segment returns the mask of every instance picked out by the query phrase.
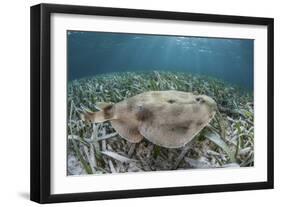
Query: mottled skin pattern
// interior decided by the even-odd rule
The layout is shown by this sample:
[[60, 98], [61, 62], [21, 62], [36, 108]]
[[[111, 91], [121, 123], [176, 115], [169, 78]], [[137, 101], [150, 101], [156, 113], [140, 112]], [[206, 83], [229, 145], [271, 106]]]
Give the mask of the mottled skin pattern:
[[157, 145], [169, 148], [178, 148], [183, 146], [189, 142], [199, 132], [209, 123], [214, 116], [217, 106], [213, 99], [204, 95], [195, 95], [191, 93], [176, 91], [149, 91], [127, 99], [113, 105], [106, 106], [102, 111], [94, 113], [86, 114], [83, 117], [94, 122], [102, 122], [108, 120], [110, 120], [113, 127], [123, 138], [132, 143], [138, 143], [144, 138], [145, 138]]

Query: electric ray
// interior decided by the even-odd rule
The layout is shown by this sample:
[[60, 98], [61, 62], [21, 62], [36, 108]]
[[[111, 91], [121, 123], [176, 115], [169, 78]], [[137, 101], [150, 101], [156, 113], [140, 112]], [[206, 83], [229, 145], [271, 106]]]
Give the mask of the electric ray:
[[101, 111], [97, 112], [87, 112], [82, 114], [81, 118], [96, 123], [104, 122], [109, 120], [114, 128], [119, 134], [123, 138], [132, 143], [138, 143], [144, 138], [157, 145], [168, 148], [178, 148], [183, 146], [192, 140], [192, 138], [202, 130], [212, 119], [216, 113], [217, 105], [213, 99], [205, 95], [195, 95], [191, 93], [171, 90], [169, 91], [151, 91], [142, 93], [124, 100], [118, 103], [105, 105], [101, 107]]

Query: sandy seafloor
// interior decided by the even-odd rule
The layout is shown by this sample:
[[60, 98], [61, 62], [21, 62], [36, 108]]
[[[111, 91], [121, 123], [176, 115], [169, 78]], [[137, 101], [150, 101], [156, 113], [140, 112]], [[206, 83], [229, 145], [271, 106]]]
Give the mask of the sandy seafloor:
[[[211, 77], [197, 75], [184, 73], [153, 71], [155, 72], [136, 73], [132, 72], [122, 73], [114, 73], [85, 78], [77, 80], [73, 80], [68, 83], [68, 136], [67, 175], [118, 173], [185, 169], [228, 167], [249, 167], [254, 165], [254, 115], [253, 92], [247, 89], [236, 86]], [[83, 110], [97, 111], [95, 103], [100, 102], [111, 102], [116, 103], [127, 98], [143, 92], [152, 91], [171, 90], [176, 90], [208, 95], [213, 98], [217, 102], [220, 113], [217, 113], [211, 123], [200, 132], [186, 148], [172, 149], [167, 149], [162, 147], [156, 146], [145, 139], [137, 144], [131, 144], [119, 136], [114, 130], [109, 122], [97, 124], [89, 124], [82, 121], [79, 115]], [[180, 157], [183, 150], [186, 150], [184, 156]]]

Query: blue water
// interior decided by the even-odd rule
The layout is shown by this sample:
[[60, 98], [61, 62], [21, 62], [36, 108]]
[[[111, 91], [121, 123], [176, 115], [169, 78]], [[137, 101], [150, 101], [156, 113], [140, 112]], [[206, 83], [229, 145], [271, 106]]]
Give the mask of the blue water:
[[186, 72], [206, 75], [218, 78], [230, 83], [246, 89], [253, 90], [253, 53], [254, 41], [247, 39], [232, 39], [200, 37], [165, 36], [155, 35], [129, 34], [100, 32], [90, 32], [68, 31], [67, 36], [68, 58], [67, 56], [68, 70], [68, 79], [72, 80], [104, 73], [132, 71], [151, 71], [155, 70], [164, 71], [169, 71]]

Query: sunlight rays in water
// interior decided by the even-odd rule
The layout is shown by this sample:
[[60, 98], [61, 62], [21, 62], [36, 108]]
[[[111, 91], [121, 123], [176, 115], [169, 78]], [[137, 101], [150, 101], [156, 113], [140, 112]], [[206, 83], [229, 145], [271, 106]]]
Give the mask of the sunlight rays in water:
[[203, 74], [223, 79], [228, 82], [240, 85], [246, 88], [253, 89], [253, 40], [232, 39], [201, 37], [173, 36], [141, 34], [115, 33], [103, 32], [68, 31], [68, 62], [69, 76], [70, 80], [77, 78], [110, 72], [131, 71], [149, 71], [153, 70], [170, 71], [184, 71]]

